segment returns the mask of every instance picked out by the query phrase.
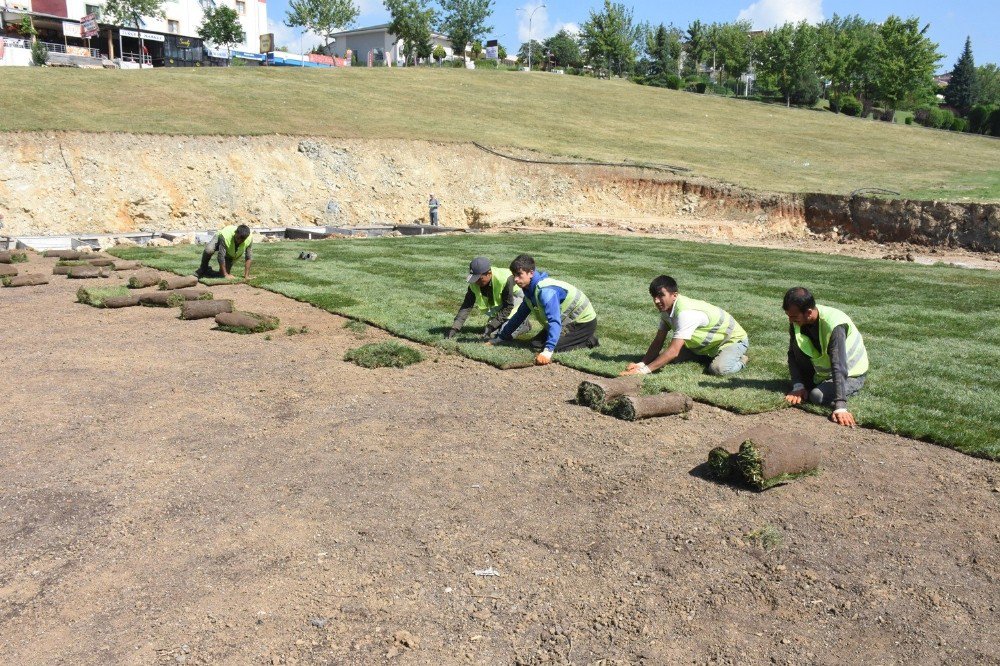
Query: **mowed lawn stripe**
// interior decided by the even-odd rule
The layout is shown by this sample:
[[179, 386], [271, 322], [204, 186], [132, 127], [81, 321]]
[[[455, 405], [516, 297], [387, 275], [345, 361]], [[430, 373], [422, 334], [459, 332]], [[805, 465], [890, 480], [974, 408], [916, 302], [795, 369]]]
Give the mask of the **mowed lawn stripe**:
[[[676, 277], [684, 293], [728, 309], [751, 336], [750, 366], [736, 377], [711, 377], [694, 362], [669, 366], [649, 378], [651, 388], [683, 391], [696, 399], [745, 414], [782, 408], [787, 379], [788, 322], [780, 307], [785, 289], [799, 284], [813, 290], [819, 302], [841, 308], [853, 318], [864, 335], [872, 363], [865, 391], [851, 400], [851, 409], [865, 426], [928, 440], [979, 456], [1000, 460], [1000, 352], [993, 333], [1000, 327], [1000, 273], [943, 266], [921, 266], [808, 253], [651, 239], [559, 233], [509, 236], [461, 236], [430, 238], [311, 241], [261, 245], [255, 249], [253, 284], [377, 326], [408, 339], [454, 349], [467, 356], [499, 366], [533, 359], [526, 349], [485, 347], [477, 338], [485, 318], [472, 316], [455, 342], [442, 340], [465, 293], [464, 275], [471, 257], [482, 254], [504, 267], [520, 252], [532, 253], [541, 269], [586, 291], [599, 314], [601, 347], [556, 355], [559, 363], [609, 377], [643, 354], [655, 332], [658, 320], [647, 291], [650, 280], [663, 272]], [[198, 249], [181, 246], [161, 249], [122, 248], [113, 253], [168, 270], [189, 274], [198, 266]], [[320, 254], [316, 262], [296, 260], [302, 249]]]

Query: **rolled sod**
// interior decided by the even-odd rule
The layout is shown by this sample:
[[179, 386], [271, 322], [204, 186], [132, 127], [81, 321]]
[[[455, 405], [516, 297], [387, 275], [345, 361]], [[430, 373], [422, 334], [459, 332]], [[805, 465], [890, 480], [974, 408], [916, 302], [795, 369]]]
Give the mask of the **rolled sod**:
[[233, 309], [233, 300], [223, 299], [217, 300], [200, 300], [185, 302], [182, 306], [180, 318], [186, 320], [194, 320], [213, 317], [223, 313], [232, 313]]
[[[129, 290], [123, 286], [115, 286], [113, 287], [80, 287], [77, 292], [77, 298], [78, 302], [96, 307], [107, 307], [106, 301], [111, 298], [129, 297]], [[136, 305], [138, 302], [138, 297], [136, 294]]]
[[5, 287], [13, 287], [32, 286], [48, 284], [48, 277], [40, 274], [28, 274], [9, 277], [3, 277], [2, 282]]
[[91, 266], [77, 266], [70, 267], [67, 273], [67, 277], [71, 279], [81, 279], [106, 278], [110, 276], [110, 270], [106, 268]]
[[83, 253], [73, 250], [45, 250], [42, 257], [50, 258], [54, 258], [70, 260], [77, 260], [82, 258]]
[[113, 270], [118, 271], [136, 270], [141, 267], [141, 263], [137, 261], [129, 261], [117, 260], [113, 262]]
[[577, 400], [579, 404], [599, 409], [603, 404], [621, 396], [630, 395], [637, 395], [641, 392], [643, 381], [642, 376], [630, 376], [617, 378], [584, 380], [578, 387]]
[[108, 258], [95, 258], [87, 260], [88, 265], [99, 267], [110, 267], [114, 265], [114, 259]]
[[734, 441], [741, 441], [738, 452], [730, 458], [733, 470], [744, 483], [757, 490], [764, 490], [817, 472], [821, 459], [821, 449], [812, 441], [804, 441], [794, 433], [776, 429], [770, 426], [759, 426], [739, 436], [722, 448], [732, 450]]
[[140, 300], [141, 305], [156, 307], [180, 307], [185, 301], [208, 300], [212, 300], [212, 293], [204, 289], [182, 289], [150, 293], [141, 295]]
[[28, 258], [26, 252], [14, 251], [0, 251], [0, 264], [7, 264], [28, 262]]
[[90, 265], [86, 261], [70, 260], [59, 260], [53, 269], [53, 275], [68, 275], [71, 269], [82, 266], [86, 266]]
[[139, 272], [129, 278], [127, 285], [131, 289], [136, 289], [154, 286], [158, 284], [161, 278], [158, 273], [150, 272]]
[[276, 317], [248, 312], [219, 313], [215, 318], [218, 330], [241, 334], [247, 334], [258, 333], [273, 330], [280, 324], [280, 320]]
[[115, 309], [120, 308], [137, 306], [140, 305], [140, 295], [138, 294], [133, 293], [123, 296], [104, 298], [103, 307]]
[[191, 287], [193, 287], [198, 284], [198, 278], [194, 276], [178, 276], [176, 277], [171, 277], [160, 280], [159, 285], [159, 290], [173, 290]]
[[678, 393], [661, 393], [656, 395], [642, 396], [621, 396], [606, 406], [605, 411], [615, 417], [627, 421], [632, 421], [661, 416], [675, 415], [689, 411], [693, 404], [691, 398], [684, 394]]
[[4, 264], [0, 264], [0, 277], [12, 277], [18, 275], [18, 269], [11, 265]]

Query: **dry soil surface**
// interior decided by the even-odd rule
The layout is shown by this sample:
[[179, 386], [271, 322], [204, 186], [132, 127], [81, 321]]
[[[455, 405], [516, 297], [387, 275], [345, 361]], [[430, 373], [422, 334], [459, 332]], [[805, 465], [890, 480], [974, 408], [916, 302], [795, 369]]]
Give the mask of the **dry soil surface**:
[[[745, 418], [699, 404], [688, 417], [624, 423], [571, 404], [581, 374], [558, 366], [504, 372], [428, 349], [426, 362], [404, 369], [366, 370], [341, 361], [345, 349], [388, 336], [372, 330], [359, 337], [343, 328], [344, 320], [300, 303], [240, 285], [214, 289], [217, 297], [234, 297], [239, 307], [282, 317], [271, 339], [214, 332], [211, 320], [180, 322], [174, 309], [101, 310], [73, 303], [78, 282], [55, 276], [48, 286], [0, 290], [6, 392], [0, 425], [0, 653], [9, 664], [171, 664], [732, 663], [998, 663], [1000, 584], [1000, 471], [996, 464], [918, 442], [864, 429], [846, 430], [795, 409]], [[714, 443], [766, 421], [821, 442], [826, 456], [822, 474], [762, 493], [711, 483], [696, 471]], [[35, 258], [30, 266], [49, 273], [53, 261]], [[308, 333], [287, 337], [284, 327], [308, 325]]]

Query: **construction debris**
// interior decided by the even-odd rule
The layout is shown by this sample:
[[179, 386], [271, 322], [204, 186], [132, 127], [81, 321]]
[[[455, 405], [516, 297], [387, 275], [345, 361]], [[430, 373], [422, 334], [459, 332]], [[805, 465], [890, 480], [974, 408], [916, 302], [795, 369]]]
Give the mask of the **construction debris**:
[[219, 299], [217, 300], [205, 300], [185, 302], [182, 306], [180, 318], [186, 320], [194, 320], [213, 317], [223, 313], [232, 313], [233, 309], [233, 301], [228, 299]]
[[159, 283], [159, 290], [173, 290], [187, 288], [196, 286], [198, 283], [198, 278], [194, 276], [175, 276], [162, 279]]
[[707, 463], [708, 474], [716, 480], [741, 482], [757, 490], [764, 490], [817, 472], [821, 457], [820, 448], [813, 442], [803, 442], [796, 435], [765, 425], [756, 427], [726, 442], [710, 451]]
[[48, 277], [40, 274], [28, 274], [9, 277], [3, 277], [2, 282], [5, 287], [11, 287], [32, 286], [48, 284]]
[[642, 396], [622, 396], [605, 406], [604, 411], [622, 420], [633, 421], [654, 417], [680, 414], [689, 411], [693, 404], [691, 398], [681, 393], [661, 393], [656, 395]]
[[280, 320], [276, 317], [248, 312], [219, 313], [215, 318], [218, 329], [223, 331], [241, 334], [250, 334], [274, 330], [280, 324]]
[[637, 395], [641, 392], [643, 381], [642, 376], [629, 376], [625, 377], [602, 379], [591, 379], [582, 381], [578, 387], [577, 398], [577, 403], [596, 409], [600, 409], [608, 402], [625, 395]]

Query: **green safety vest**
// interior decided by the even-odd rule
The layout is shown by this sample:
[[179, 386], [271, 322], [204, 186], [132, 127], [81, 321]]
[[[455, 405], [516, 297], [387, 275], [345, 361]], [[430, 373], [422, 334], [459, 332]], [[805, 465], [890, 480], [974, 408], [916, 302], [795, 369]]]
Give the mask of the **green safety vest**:
[[846, 325], [846, 352], [849, 377], [859, 377], [867, 372], [869, 364], [866, 348], [862, 337], [851, 318], [843, 312], [833, 307], [817, 305], [819, 334], [822, 349], [817, 350], [808, 336], [802, 332], [799, 325], [793, 324], [796, 344], [803, 353], [811, 359], [815, 374], [814, 380], [817, 384], [832, 377], [832, 365], [827, 349], [832, 332], [837, 326]]
[[[493, 268], [489, 292], [485, 294], [476, 282], [470, 283], [469, 288], [475, 296], [475, 304], [478, 309], [486, 312], [488, 317], [492, 318], [502, 307], [503, 303], [502, 298], [503, 289], [512, 274], [509, 270], [501, 268]], [[513, 288], [513, 294], [515, 298], [519, 297], [523, 298], [523, 291], [515, 284]], [[517, 311], [515, 307], [511, 312], [509, 318]]]
[[567, 294], [560, 306], [562, 326], [572, 323], [584, 323], [592, 321], [598, 316], [589, 299], [581, 290], [570, 284], [550, 278], [546, 278], [539, 281], [536, 285], [533, 305], [529, 300], [529, 305], [536, 318], [545, 326], [548, 322], [545, 311], [540, 301], [540, 293], [542, 288], [555, 286], [566, 290]]
[[709, 303], [691, 298], [678, 294], [673, 308], [673, 312], [675, 316], [685, 311], [692, 310], [704, 313], [708, 318], [708, 323], [695, 329], [690, 339], [684, 341], [684, 346], [696, 354], [713, 357], [717, 355], [722, 348], [747, 338], [747, 333], [737, 321], [726, 311]]
[[245, 253], [246, 249], [252, 244], [252, 234], [242, 243], [237, 248], [235, 245], [235, 238], [237, 225], [230, 225], [218, 231], [218, 236], [224, 242], [228, 258], [233, 259]]

